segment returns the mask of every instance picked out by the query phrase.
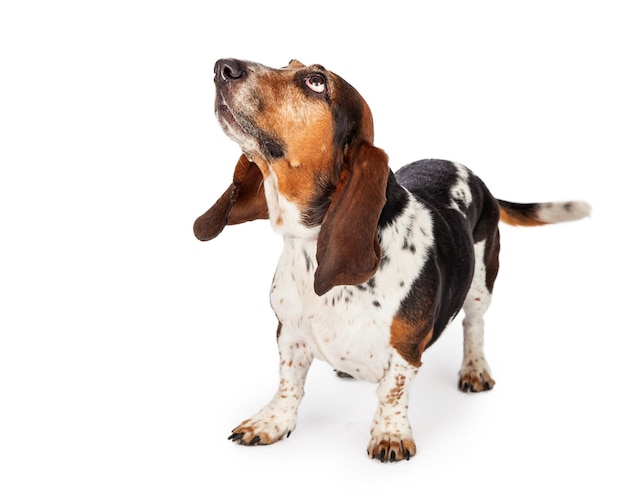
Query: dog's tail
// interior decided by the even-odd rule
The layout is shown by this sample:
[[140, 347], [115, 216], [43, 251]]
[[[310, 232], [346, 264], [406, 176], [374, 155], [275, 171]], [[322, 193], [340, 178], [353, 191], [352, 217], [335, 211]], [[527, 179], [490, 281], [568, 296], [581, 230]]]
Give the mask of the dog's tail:
[[500, 221], [511, 225], [526, 226], [534, 226], [578, 220], [590, 215], [591, 211], [591, 207], [588, 203], [581, 201], [553, 202], [539, 203], [515, 203], [502, 200], [498, 200], [500, 207]]

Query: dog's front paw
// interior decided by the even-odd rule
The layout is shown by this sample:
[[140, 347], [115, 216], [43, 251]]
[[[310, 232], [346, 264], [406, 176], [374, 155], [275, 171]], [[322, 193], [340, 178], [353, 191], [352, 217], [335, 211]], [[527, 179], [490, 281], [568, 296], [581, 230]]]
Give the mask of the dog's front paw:
[[368, 450], [369, 458], [377, 459], [383, 462], [394, 462], [402, 460], [408, 460], [417, 453], [415, 443], [411, 436], [405, 436], [389, 434], [372, 435]]
[[268, 445], [276, 442], [284, 437], [288, 437], [295, 427], [295, 420], [291, 421], [280, 421], [274, 414], [266, 417], [259, 416], [244, 421], [232, 431], [232, 433], [228, 438], [234, 442], [245, 445]]
[[461, 391], [468, 392], [478, 392], [490, 390], [495, 386], [495, 380], [490, 376], [488, 368], [484, 360], [480, 361], [471, 362], [466, 365], [460, 370], [459, 375], [458, 386]]

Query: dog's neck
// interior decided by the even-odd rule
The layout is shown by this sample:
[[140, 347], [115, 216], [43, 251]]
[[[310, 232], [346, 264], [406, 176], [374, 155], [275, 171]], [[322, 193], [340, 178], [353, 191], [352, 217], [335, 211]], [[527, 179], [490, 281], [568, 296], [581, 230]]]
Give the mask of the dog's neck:
[[[299, 238], [307, 240], [316, 240], [320, 230], [320, 225], [308, 225], [303, 222], [303, 209], [298, 207], [296, 203], [290, 201], [279, 191], [277, 178], [270, 168], [268, 174], [264, 180], [264, 187], [270, 222], [275, 231], [286, 238]], [[404, 188], [400, 186], [391, 172], [388, 179], [386, 193], [387, 201], [381, 213], [379, 224], [380, 229], [385, 228], [401, 211], [410, 196]]]
[[303, 223], [301, 210], [295, 203], [290, 201], [280, 192], [275, 174], [270, 170], [268, 175], [264, 178], [264, 187], [270, 222], [274, 230], [285, 238], [298, 238], [306, 240], [316, 240], [321, 226], [308, 226]]

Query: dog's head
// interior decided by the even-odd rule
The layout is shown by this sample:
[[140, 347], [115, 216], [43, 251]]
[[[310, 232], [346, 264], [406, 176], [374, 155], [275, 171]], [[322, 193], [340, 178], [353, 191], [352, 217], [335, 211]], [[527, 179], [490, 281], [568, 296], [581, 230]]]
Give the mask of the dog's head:
[[218, 235], [226, 225], [270, 217], [277, 228], [283, 223], [279, 204], [270, 203], [269, 211], [262, 182], [271, 178], [279, 194], [298, 209], [300, 224], [313, 229], [319, 228], [317, 251], [318, 266], [315, 276], [315, 291], [321, 295], [337, 284], [362, 284], [374, 274], [380, 262], [381, 252], [377, 232], [377, 225], [385, 199], [386, 184], [389, 171], [386, 154], [373, 146], [374, 129], [370, 109], [358, 92], [342, 78], [319, 65], [307, 66], [293, 60], [286, 68], [274, 69], [255, 63], [224, 58], [215, 64], [215, 83], [216, 89], [215, 112], [224, 132], [240, 146], [243, 153], [236, 166], [232, 184], [210, 210], [197, 219], [194, 226], [195, 236], [201, 240], [208, 240]]

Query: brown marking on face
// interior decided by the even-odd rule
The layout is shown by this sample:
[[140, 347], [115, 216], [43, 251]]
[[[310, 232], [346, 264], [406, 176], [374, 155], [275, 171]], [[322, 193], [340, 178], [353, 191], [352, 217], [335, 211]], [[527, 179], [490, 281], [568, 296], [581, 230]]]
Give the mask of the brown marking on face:
[[278, 70], [267, 73], [259, 78], [257, 94], [262, 105], [254, 117], [255, 124], [266, 134], [281, 143], [284, 149], [283, 156], [276, 159], [262, 155], [263, 159], [276, 175], [279, 190], [284, 197], [302, 207], [307, 207], [315, 196], [318, 179], [332, 177], [331, 172], [326, 172], [332, 164], [334, 156], [332, 137], [333, 124], [331, 111], [325, 100], [304, 88], [301, 80], [307, 78], [307, 72], [300, 66], [292, 66], [287, 70]]
[[320, 227], [316, 256], [318, 263], [314, 283], [315, 293], [321, 296], [337, 285], [354, 285], [366, 282], [378, 269], [381, 257], [377, 226], [385, 202], [389, 169], [387, 155], [373, 145], [373, 119], [367, 103], [354, 88], [340, 77], [319, 65], [305, 66], [294, 60], [286, 68], [274, 69], [255, 63], [229, 59], [216, 62], [216, 113], [225, 133], [239, 144], [248, 160], [256, 166], [271, 189], [265, 191], [269, 213], [276, 228], [286, 219], [284, 200], [294, 204], [299, 213], [299, 223], [309, 227]]
[[[250, 160], [256, 163], [266, 179], [272, 170], [276, 176], [279, 190], [283, 196], [303, 209], [309, 207], [334, 188], [339, 181], [342, 159], [347, 145], [357, 138], [373, 142], [373, 122], [369, 108], [357, 91], [341, 78], [319, 65], [306, 66], [293, 59], [287, 67], [275, 69], [251, 62], [237, 61], [230, 63], [241, 76], [237, 78], [220, 78], [218, 61], [216, 68], [216, 112], [226, 133], [240, 145]], [[323, 92], [316, 92], [306, 83], [323, 83]], [[232, 70], [225, 74], [232, 76]]]

